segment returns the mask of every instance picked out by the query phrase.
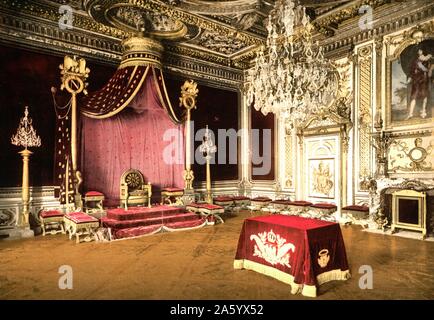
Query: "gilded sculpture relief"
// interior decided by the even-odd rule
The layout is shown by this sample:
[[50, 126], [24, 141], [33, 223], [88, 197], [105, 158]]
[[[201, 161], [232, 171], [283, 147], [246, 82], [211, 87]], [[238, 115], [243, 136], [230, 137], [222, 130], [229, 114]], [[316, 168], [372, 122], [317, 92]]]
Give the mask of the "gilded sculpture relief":
[[316, 194], [318, 196], [325, 196], [328, 198], [333, 197], [333, 190], [334, 184], [333, 180], [334, 180], [332, 172], [333, 166], [333, 160], [321, 160], [319, 161], [313, 160], [312, 168], [311, 171], [313, 176], [312, 183], [312, 188], [313, 194]]

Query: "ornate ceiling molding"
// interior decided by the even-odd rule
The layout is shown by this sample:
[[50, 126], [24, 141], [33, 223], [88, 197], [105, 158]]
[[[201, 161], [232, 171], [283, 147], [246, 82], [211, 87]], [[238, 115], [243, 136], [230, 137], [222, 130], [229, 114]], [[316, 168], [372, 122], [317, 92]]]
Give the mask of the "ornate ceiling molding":
[[261, 7], [261, 0], [242, 0], [220, 1], [191, 0], [181, 0], [179, 6], [183, 10], [195, 13], [209, 15], [229, 15], [249, 13], [258, 9]]
[[84, 0], [83, 4], [85, 9], [92, 18], [104, 25], [112, 25], [108, 13], [115, 8], [121, 6], [126, 6], [138, 9], [144, 14], [155, 13], [155, 14], [167, 16], [176, 21], [180, 21], [186, 25], [194, 25], [199, 28], [225, 35], [226, 37], [236, 39], [248, 45], [260, 45], [264, 44], [264, 39], [254, 34], [238, 30], [234, 27], [223, 24], [206, 17], [182, 10], [181, 8], [169, 5], [156, 0]]
[[[185, 4], [211, 5], [210, 0], [83, 0], [51, 0], [0, 0], [0, 41], [38, 48], [45, 51], [72, 52], [104, 62], [115, 64], [120, 61], [120, 42], [134, 33], [137, 27], [124, 18], [125, 26], [117, 25], [122, 22], [121, 16], [116, 23], [105, 17], [103, 8], [118, 8], [107, 16], [113, 18], [121, 7], [133, 8], [142, 16], [144, 25], [150, 29], [154, 37], [164, 39], [165, 59], [176, 64], [176, 59], [170, 58], [187, 55], [202, 65], [209, 64], [211, 69], [219, 64], [233, 70], [231, 81], [237, 78], [240, 70], [248, 68], [258, 46], [264, 44], [266, 35], [262, 23], [275, 0], [226, 0], [212, 1], [215, 7], [225, 8], [235, 4], [246, 10], [235, 14], [228, 9], [225, 14], [207, 15], [203, 13], [187, 12]], [[353, 50], [353, 45], [422, 23], [434, 17], [434, 4], [427, 0], [421, 0], [404, 3], [390, 0], [338, 0], [325, 2], [318, 0], [301, 0], [316, 16], [315, 22], [319, 28], [325, 28], [329, 25], [337, 24], [339, 31], [333, 36], [317, 35], [317, 39], [323, 44], [329, 57], [343, 57]], [[375, 5], [375, 27], [361, 32], [357, 27], [358, 7], [363, 3]], [[60, 18], [59, 7], [64, 4], [70, 5], [74, 10], [73, 29], [61, 30], [58, 23]], [[94, 10], [96, 5], [101, 5], [100, 10], [96, 10], [97, 21], [88, 14], [89, 10]], [[260, 2], [260, 7], [255, 7], [256, 2]]]

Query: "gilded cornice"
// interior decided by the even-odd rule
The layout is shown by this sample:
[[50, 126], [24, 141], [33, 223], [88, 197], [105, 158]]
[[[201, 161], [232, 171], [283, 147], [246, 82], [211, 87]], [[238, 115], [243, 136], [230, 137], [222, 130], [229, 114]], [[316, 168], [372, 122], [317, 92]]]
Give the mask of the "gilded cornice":
[[314, 20], [313, 23], [316, 29], [327, 36], [334, 35], [334, 30], [332, 29], [337, 29], [338, 25], [344, 21], [355, 17], [360, 15], [359, 8], [364, 5], [368, 5], [374, 10], [378, 7], [382, 5], [390, 2], [390, 0], [355, 0], [357, 1], [352, 1], [347, 4], [338, 7], [323, 14]]
[[346, 21], [339, 28], [339, 33], [333, 36], [325, 37], [320, 40], [327, 55], [335, 57], [342, 56], [353, 50], [354, 46], [361, 43], [374, 39], [380, 39], [385, 36], [392, 33], [428, 20], [433, 19], [434, 15], [434, 3], [426, 1], [420, 1], [420, 3], [412, 3], [407, 4], [403, 2], [380, 6], [374, 12], [374, 23], [372, 29], [361, 30], [358, 26], [360, 16], [356, 16]]
[[[12, 14], [16, 15], [18, 13], [28, 15], [34, 18], [45, 19], [53, 22], [57, 24], [59, 22], [61, 15], [58, 11], [58, 8], [43, 2], [28, 0], [0, 0], [0, 9], [7, 9]], [[74, 14], [74, 28], [77, 28], [115, 38], [122, 39], [126, 38], [128, 34], [121, 30], [101, 24], [86, 16], [79, 14]]]

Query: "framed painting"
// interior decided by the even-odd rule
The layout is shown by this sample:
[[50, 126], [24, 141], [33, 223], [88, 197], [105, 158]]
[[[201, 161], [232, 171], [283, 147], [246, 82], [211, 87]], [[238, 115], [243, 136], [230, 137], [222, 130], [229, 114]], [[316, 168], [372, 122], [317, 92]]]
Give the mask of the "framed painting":
[[428, 39], [417, 43], [411, 44], [400, 50], [395, 53], [392, 58], [388, 59], [387, 72], [388, 82], [386, 107], [387, 105], [387, 121], [388, 127], [415, 125], [430, 123], [434, 120], [434, 39]]

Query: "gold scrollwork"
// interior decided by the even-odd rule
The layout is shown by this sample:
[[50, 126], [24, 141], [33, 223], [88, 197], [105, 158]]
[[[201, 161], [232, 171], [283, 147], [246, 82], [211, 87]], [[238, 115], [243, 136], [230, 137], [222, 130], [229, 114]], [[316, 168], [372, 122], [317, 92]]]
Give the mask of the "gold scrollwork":
[[392, 159], [391, 164], [392, 168], [390, 170], [394, 172], [399, 171], [408, 171], [412, 172], [417, 171], [429, 171], [433, 170], [433, 165], [427, 158], [432, 153], [434, 146], [434, 141], [430, 141], [429, 145], [426, 147], [422, 147], [422, 138], [418, 137], [419, 138], [414, 139], [414, 146], [410, 149], [405, 141], [395, 140], [392, 144], [392, 146], [395, 146], [399, 153], [394, 158], [406, 158], [411, 162], [405, 165], [394, 165], [397, 159]]

